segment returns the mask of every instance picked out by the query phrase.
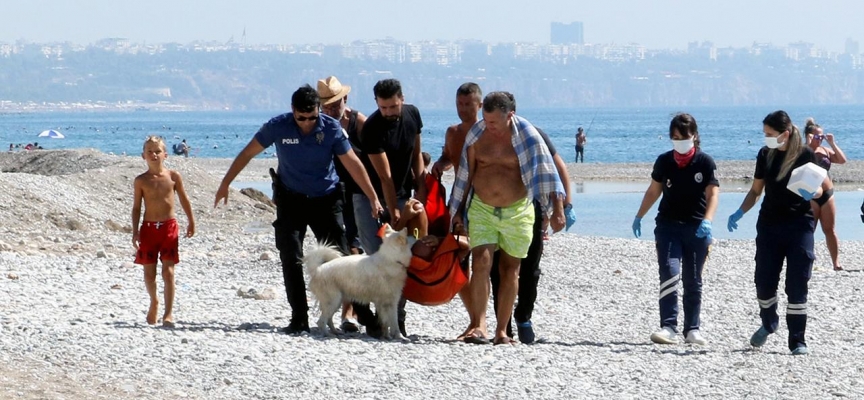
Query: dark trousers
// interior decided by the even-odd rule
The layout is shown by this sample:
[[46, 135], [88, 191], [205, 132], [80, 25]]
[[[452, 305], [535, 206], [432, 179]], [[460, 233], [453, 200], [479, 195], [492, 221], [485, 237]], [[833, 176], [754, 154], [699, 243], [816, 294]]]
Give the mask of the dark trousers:
[[699, 238], [695, 236], [698, 225], [694, 224], [688, 224], [672, 221], [658, 221], [654, 230], [660, 278], [659, 297], [660, 323], [661, 327], [668, 327], [677, 332], [678, 302], [678, 291], [679, 281], [683, 286], [683, 297], [682, 301], [684, 314], [683, 327], [683, 333], [685, 337], [689, 331], [699, 329], [700, 321], [702, 286], [702, 271], [709, 252], [710, 241], [706, 238]]
[[362, 247], [360, 242], [357, 225], [355, 219], [355, 215], [353, 201], [353, 194], [346, 191], [344, 195], [344, 200], [342, 210], [342, 222], [344, 226], [344, 230], [347, 244], [350, 248], [355, 248], [359, 249]]
[[584, 146], [578, 146], [578, 144], [575, 148], [576, 156], [574, 162], [580, 162], [580, 161], [584, 163]]
[[[521, 261], [518, 282], [518, 302], [514, 309], [513, 316], [517, 323], [523, 323], [531, 320], [537, 295], [537, 291], [541, 274], [540, 261], [543, 250], [543, 231], [542, 227], [543, 215], [540, 205], [536, 200], [534, 204], [535, 214], [535, 220], [533, 228], [534, 234], [526, 257]], [[498, 303], [498, 289], [500, 285], [500, 273], [498, 267], [500, 256], [500, 251], [495, 251], [493, 258], [493, 262], [490, 274], [492, 285], [493, 305], [497, 315]], [[507, 335], [512, 336], [512, 325], [508, 320]]]
[[777, 291], [784, 260], [787, 264], [785, 289], [787, 300], [786, 320], [789, 332], [788, 343], [790, 350], [806, 345], [805, 334], [807, 319], [807, 306], [808, 284], [812, 272], [815, 222], [810, 218], [801, 217], [781, 222], [765, 223], [761, 221], [757, 222], [755, 283], [760, 310], [762, 325], [768, 332], [775, 332], [778, 326], [779, 318], [777, 311]]
[[[277, 218], [274, 222], [276, 247], [279, 251], [288, 302], [292, 310], [291, 324], [308, 325], [308, 307], [302, 262], [303, 254], [303, 241], [308, 227], [311, 228], [317, 240], [334, 246], [344, 253], [349, 252], [341, 222], [341, 216], [343, 197], [341, 190], [337, 189], [327, 195], [319, 197], [310, 197], [290, 191], [281, 185], [274, 185], [274, 200], [277, 205]], [[355, 312], [359, 314], [372, 314], [367, 306], [355, 304]]]

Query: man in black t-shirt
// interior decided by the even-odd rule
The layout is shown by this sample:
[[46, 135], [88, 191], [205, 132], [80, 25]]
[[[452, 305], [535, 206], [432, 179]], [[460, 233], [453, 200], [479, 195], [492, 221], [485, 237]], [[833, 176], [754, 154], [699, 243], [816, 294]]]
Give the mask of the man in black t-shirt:
[[[390, 224], [394, 225], [400, 220], [400, 211], [411, 196], [413, 187], [417, 187], [416, 199], [426, 199], [425, 179], [426, 171], [421, 154], [421, 136], [422, 122], [419, 111], [415, 106], [405, 104], [400, 82], [395, 79], [385, 79], [376, 83], [373, 89], [378, 109], [369, 116], [361, 131], [360, 140], [361, 151], [369, 160], [372, 166], [366, 166], [376, 192], [384, 197], [383, 202], [389, 213]], [[360, 240], [366, 253], [371, 254], [376, 253], [381, 245], [381, 239], [377, 237], [378, 223], [371, 216], [370, 200], [360, 195], [354, 195], [355, 216]], [[407, 336], [404, 324], [405, 319], [404, 298], [399, 303], [399, 327], [402, 334]], [[367, 335], [376, 336], [378, 332], [371, 330], [367, 324]]]
[[[419, 111], [414, 105], [405, 105], [400, 82], [395, 79], [385, 79], [377, 83], [373, 88], [378, 109], [370, 115], [363, 127], [360, 137], [361, 152], [368, 157], [371, 163], [372, 169], [367, 171], [372, 178], [372, 185], [383, 198], [385, 206], [389, 213], [390, 223], [395, 224], [400, 218], [400, 211], [406, 200], [410, 198], [416, 183], [417, 199], [425, 199], [425, 170], [421, 155], [421, 136], [422, 122]], [[355, 211], [360, 239], [365, 251], [370, 254], [375, 253], [381, 245], [381, 239], [376, 236], [378, 228], [377, 222], [372, 219], [368, 200], [358, 196]]]

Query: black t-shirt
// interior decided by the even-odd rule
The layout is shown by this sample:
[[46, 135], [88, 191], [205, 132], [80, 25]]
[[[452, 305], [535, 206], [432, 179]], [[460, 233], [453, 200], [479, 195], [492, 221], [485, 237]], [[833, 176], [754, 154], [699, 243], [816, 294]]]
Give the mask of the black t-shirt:
[[679, 168], [674, 158], [673, 151], [663, 153], [656, 159], [651, 176], [653, 180], [663, 185], [663, 195], [658, 209], [657, 222], [666, 221], [672, 221], [688, 223], [700, 223], [704, 218], [707, 205], [705, 194], [706, 187], [710, 185], [720, 186], [716, 176], [716, 166], [714, 160], [707, 154], [697, 150], [689, 164], [683, 168]]
[[[406, 199], [410, 197], [413, 186], [411, 168], [416, 140], [422, 129], [422, 122], [419, 111], [415, 106], [403, 103], [401, 116], [397, 121], [391, 121], [382, 116], [378, 110], [371, 114], [364, 125], [360, 137], [360, 150], [367, 155], [385, 153], [387, 158], [397, 197], [401, 199]], [[370, 176], [377, 176], [372, 181], [373, 186], [378, 194], [383, 197], [383, 192], [375, 170], [370, 165], [367, 170]]]
[[769, 222], [786, 220], [790, 218], [801, 217], [814, 218], [810, 202], [804, 199], [798, 194], [787, 189], [792, 170], [802, 165], [815, 161], [815, 154], [810, 148], [805, 146], [786, 175], [779, 180], [775, 179], [779, 174], [786, 151], [774, 150], [775, 154], [770, 164], [768, 160], [769, 150], [766, 146], [758, 152], [754, 178], [764, 180], [764, 197], [759, 214], [759, 221]]
[[[356, 193], [361, 194], [363, 193], [359, 186], [338, 158], [334, 156], [334, 165], [341, 181], [344, 182], [346, 193]], [[349, 115], [349, 120], [348, 127], [346, 130], [348, 137], [349, 143], [356, 155], [360, 158], [361, 154], [359, 147], [359, 132], [356, 125], [358, 111], [352, 110]], [[368, 157], [366, 157], [366, 162], [369, 162]], [[361, 162], [363, 161], [361, 157]]]
[[535, 128], [541, 136], [550, 152], [550, 154], [553, 158], [557, 153], [556, 149], [552, 143], [549, 137], [543, 130], [538, 127], [535, 126]]

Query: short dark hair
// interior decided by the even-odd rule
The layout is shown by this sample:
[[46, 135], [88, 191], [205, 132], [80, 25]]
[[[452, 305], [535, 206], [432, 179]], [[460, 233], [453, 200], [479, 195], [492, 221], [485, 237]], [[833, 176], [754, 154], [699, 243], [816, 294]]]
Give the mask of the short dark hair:
[[670, 123], [669, 132], [669, 137], [672, 138], [675, 131], [677, 131], [682, 135], [692, 137], [696, 148], [699, 148], [700, 143], [697, 123], [694, 117], [687, 113], [679, 113], [674, 115]]
[[376, 99], [388, 99], [397, 96], [402, 97], [402, 91], [401, 84], [399, 80], [390, 78], [378, 81], [373, 88], [373, 92]]
[[482, 91], [479, 85], [473, 82], [466, 82], [459, 86], [456, 93], [458, 97], [460, 95], [466, 96], [469, 95], [474, 95], [478, 100], [482, 100]]
[[318, 92], [308, 84], [300, 87], [293, 93], [291, 103], [295, 110], [301, 112], [306, 113], [311, 112], [319, 108], [320, 104], [320, 98]]
[[504, 113], [515, 111], [516, 107], [515, 98], [511, 93], [503, 91], [496, 91], [487, 94], [483, 101], [483, 110], [486, 112], [500, 111]]

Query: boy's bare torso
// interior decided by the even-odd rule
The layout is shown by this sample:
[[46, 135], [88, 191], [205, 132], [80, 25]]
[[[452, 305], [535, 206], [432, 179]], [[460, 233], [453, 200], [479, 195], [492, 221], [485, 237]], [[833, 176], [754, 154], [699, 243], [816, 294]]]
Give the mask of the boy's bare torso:
[[473, 188], [477, 196], [487, 205], [495, 207], [505, 207], [527, 197], [527, 189], [521, 178], [521, 170], [518, 157], [512, 144], [509, 135], [498, 136], [487, 131], [472, 146], [476, 165], [473, 180]]
[[165, 169], [160, 173], [155, 173], [148, 171], [136, 177], [136, 181], [141, 185], [144, 208], [143, 221], [163, 221], [175, 218], [175, 189], [177, 172]]

